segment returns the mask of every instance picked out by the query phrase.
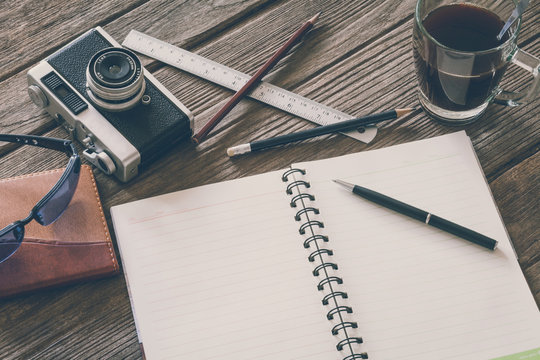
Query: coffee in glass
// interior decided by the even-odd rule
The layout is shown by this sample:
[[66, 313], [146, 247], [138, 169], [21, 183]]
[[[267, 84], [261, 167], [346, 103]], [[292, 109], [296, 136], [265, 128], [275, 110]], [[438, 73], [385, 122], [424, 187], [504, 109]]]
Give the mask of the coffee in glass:
[[[540, 89], [539, 84], [538, 72], [540, 61], [517, 47], [516, 43], [522, 19], [515, 22], [499, 41], [497, 37], [504, 24], [504, 18], [512, 12], [514, 4], [513, 0], [481, 0], [463, 3], [441, 0], [418, 0], [416, 9], [413, 36], [413, 53], [418, 81], [419, 99], [422, 106], [432, 117], [447, 124], [454, 125], [466, 124], [475, 120], [484, 112], [490, 102], [494, 101], [508, 105], [517, 105], [535, 97]], [[500, 89], [499, 84], [510, 62], [515, 63], [530, 71], [535, 78], [528, 91], [524, 93], [507, 92]]]

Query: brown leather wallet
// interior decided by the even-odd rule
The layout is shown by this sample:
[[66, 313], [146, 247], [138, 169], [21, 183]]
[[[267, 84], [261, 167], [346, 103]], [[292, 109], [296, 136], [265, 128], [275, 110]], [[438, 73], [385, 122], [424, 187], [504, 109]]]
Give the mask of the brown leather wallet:
[[[49, 226], [41, 226], [35, 220], [26, 225], [24, 239], [18, 251], [0, 265], [0, 298], [47, 287], [61, 285], [82, 280], [91, 279], [118, 273], [119, 268], [102, 208], [94, 177], [90, 167], [83, 164], [77, 189], [69, 206], [58, 220]], [[16, 220], [25, 218], [38, 201], [51, 189], [63, 173], [64, 169], [58, 169], [0, 180], [0, 229]]]

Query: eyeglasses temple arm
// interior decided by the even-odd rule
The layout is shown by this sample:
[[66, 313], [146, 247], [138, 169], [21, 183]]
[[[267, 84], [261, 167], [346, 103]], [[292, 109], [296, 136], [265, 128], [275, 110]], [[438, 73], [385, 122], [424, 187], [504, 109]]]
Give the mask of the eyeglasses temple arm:
[[69, 156], [76, 155], [77, 153], [75, 148], [70, 140], [59, 139], [46, 137], [27, 135], [0, 134], [0, 141], [16, 143], [23, 145], [29, 145], [41, 147], [64, 152]]

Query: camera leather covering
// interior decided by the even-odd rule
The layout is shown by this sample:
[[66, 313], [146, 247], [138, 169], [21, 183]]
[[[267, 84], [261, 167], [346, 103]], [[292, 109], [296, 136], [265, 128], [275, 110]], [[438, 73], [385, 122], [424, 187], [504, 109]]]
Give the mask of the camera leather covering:
[[[0, 265], [0, 299], [33, 290], [116, 274], [120, 270], [105, 219], [91, 168], [83, 164], [77, 189], [68, 207], [60, 218], [50, 226], [41, 226], [35, 220], [26, 225], [24, 239], [18, 250], [8, 259]], [[3, 203], [3, 209], [0, 213], [0, 226], [2, 227], [18, 219], [26, 217], [32, 208], [54, 185], [63, 173], [64, 168], [0, 180], [0, 197]]]

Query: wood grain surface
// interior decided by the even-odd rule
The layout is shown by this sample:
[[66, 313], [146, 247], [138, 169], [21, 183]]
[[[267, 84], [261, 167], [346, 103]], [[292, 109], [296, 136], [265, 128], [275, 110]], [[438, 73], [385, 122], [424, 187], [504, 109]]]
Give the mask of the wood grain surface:
[[[368, 145], [341, 135], [330, 135], [233, 159], [226, 157], [226, 149], [232, 145], [308, 128], [315, 125], [253, 100], [243, 99], [199, 147], [187, 142], [179, 144], [127, 185], [94, 169], [108, 224], [112, 230], [109, 209], [113, 205], [164, 193], [283, 168], [292, 162], [319, 159], [421, 139], [464, 129], [471, 138], [535, 299], [540, 305], [540, 184], [538, 151], [540, 146], [539, 99], [514, 109], [492, 104], [482, 118], [473, 124], [457, 128], [445, 127], [431, 120], [420, 110], [415, 91], [416, 82], [412, 60], [411, 35], [415, 0], [347, 1], [300, 0], [228, 0], [198, 1], [194, 0], [64, 1], [5, 0], [0, 6], [0, 132], [42, 135], [69, 138], [47, 113], [33, 105], [27, 94], [26, 72], [41, 60], [92, 27], [101, 26], [120, 43], [133, 28], [252, 75], [300, 25], [319, 11], [324, 11], [316, 25], [298, 46], [274, 68], [264, 80], [352, 115], [363, 115], [397, 107], [415, 107], [419, 109], [408, 116], [381, 124], [377, 137]], [[0, 359], [141, 359], [124, 276], [110, 278], [48, 290], [0, 301]], [[194, 113], [196, 132], [228, 99], [232, 92], [146, 57], [141, 57], [147, 69]], [[26, 147], [0, 144], [0, 178], [65, 166], [65, 157]], [[540, 4], [534, 0], [524, 15], [518, 46], [540, 57]], [[531, 76], [513, 68], [506, 76], [505, 87], [516, 88]]]

